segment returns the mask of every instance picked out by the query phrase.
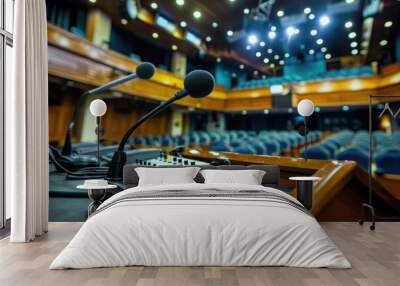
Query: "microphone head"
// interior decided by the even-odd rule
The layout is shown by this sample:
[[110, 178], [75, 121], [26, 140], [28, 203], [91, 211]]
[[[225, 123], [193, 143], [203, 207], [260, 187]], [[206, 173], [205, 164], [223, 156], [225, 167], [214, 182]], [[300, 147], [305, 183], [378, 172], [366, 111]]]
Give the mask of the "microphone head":
[[207, 71], [203, 70], [196, 70], [191, 72], [185, 77], [184, 82], [184, 87], [186, 92], [190, 95], [195, 98], [200, 98], [208, 96], [212, 92], [214, 88], [215, 82], [213, 75]]
[[141, 79], [149, 79], [154, 75], [155, 71], [155, 67], [152, 63], [146, 62], [142, 62], [144, 63], [139, 64], [136, 69], [136, 75]]

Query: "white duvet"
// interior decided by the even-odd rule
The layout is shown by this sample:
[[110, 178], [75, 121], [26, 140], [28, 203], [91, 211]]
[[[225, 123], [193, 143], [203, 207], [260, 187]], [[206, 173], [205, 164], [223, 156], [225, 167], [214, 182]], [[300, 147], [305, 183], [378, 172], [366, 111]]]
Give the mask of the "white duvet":
[[111, 204], [121, 197], [133, 192], [180, 190], [196, 190], [200, 191], [212, 188], [219, 190], [261, 190], [271, 192], [295, 201], [292, 197], [278, 190], [261, 186], [230, 184], [182, 184], [173, 185], [137, 187], [126, 190], [112, 197], [99, 207], [103, 210], [89, 218], [68, 245], [51, 264], [50, 269], [108, 267], [135, 265], [156, 266], [278, 266], [351, 268], [350, 264], [313, 217], [290, 205], [254, 198], [181, 198], [158, 198], [128, 201]]

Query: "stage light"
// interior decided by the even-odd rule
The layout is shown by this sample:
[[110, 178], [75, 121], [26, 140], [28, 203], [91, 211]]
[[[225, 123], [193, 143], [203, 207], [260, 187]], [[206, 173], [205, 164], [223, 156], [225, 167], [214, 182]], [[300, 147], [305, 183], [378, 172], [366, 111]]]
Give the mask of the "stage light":
[[222, 61], [221, 58], [218, 57], [216, 60], [217, 63], [220, 63]]
[[258, 41], [259, 41], [257, 36], [253, 34], [252, 34], [248, 36], [248, 42], [249, 44], [254, 45], [258, 43]]
[[154, 32], [152, 35], [153, 38], [156, 39], [159, 37], [158, 33]]
[[354, 41], [355, 42], [351, 42], [350, 45], [353, 49], [354, 48], [358, 46], [358, 43]]
[[308, 51], [310, 55], [312, 55], [316, 52], [312, 49], [311, 49]]
[[211, 42], [212, 40], [213, 39], [209, 36], [207, 36], [206, 39], [207, 42]]
[[280, 10], [278, 11], [277, 12], [277, 16], [280, 17], [284, 16], [284, 11]]
[[232, 30], [228, 30], [227, 32], [227, 36], [231, 37], [232, 35], [233, 37], [233, 31]]
[[358, 35], [354, 32], [352, 32], [348, 34], [348, 37], [352, 39], [356, 37]]
[[121, 24], [123, 25], [127, 25], [128, 24], [128, 20], [123, 18], [122, 20], [121, 18]]
[[386, 46], [388, 43], [388, 41], [386, 40], [382, 40], [379, 42], [380, 46]]
[[284, 60], [280, 60], [279, 63], [280, 65], [284, 65]]
[[250, 9], [246, 8], [243, 10], [244, 15], [245, 14], [249, 14], [250, 13]]
[[266, 64], [269, 63], [269, 59], [268, 58], [264, 58], [263, 62]]
[[202, 17], [202, 13], [199, 11], [197, 10], [193, 12], [193, 14], [194, 18], [199, 19]]
[[320, 51], [325, 53], [327, 50], [327, 48], [326, 47], [322, 47], [321, 49], [322, 50]]
[[261, 55], [261, 52], [256, 52], [256, 57], [261, 57], [262, 53]]
[[269, 48], [267, 51], [267, 53], [271, 54], [273, 51], [273, 50]]
[[250, 44], [249, 46], [248, 44], [246, 47], [246, 50], [250, 50], [251, 48]]
[[171, 49], [174, 51], [178, 50], [178, 46], [177, 45], [173, 45], [172, 44]]
[[268, 32], [268, 36], [270, 39], [274, 39], [276, 36], [276, 32], [274, 31], [270, 31]]
[[318, 45], [322, 45], [323, 43], [323, 39], [320, 38], [316, 40], [316, 42]]
[[328, 16], [324, 15], [320, 17], [319, 21], [320, 25], [325, 26], [329, 24], [330, 22], [330, 18]]
[[345, 28], [349, 29], [350, 28], [354, 25], [353, 24], [351, 21], [347, 21], [344, 26], [345, 26]]
[[213, 22], [212, 25], [213, 28], [218, 28], [219, 25], [218, 22]]
[[353, 49], [351, 52], [352, 55], [357, 55], [358, 54], [358, 50], [357, 49]]
[[279, 55], [274, 55], [274, 59], [277, 60], [279, 60], [280, 56], [279, 58]]
[[308, 15], [308, 19], [310, 20], [314, 20], [315, 19], [315, 15], [311, 13], [311, 14]]
[[242, 70], [245, 68], [244, 64], [242, 64], [238, 67]]
[[296, 30], [293, 26], [289, 26], [286, 30], [286, 32], [289, 37], [293, 36], [296, 32]]
[[176, 0], [176, 4], [179, 6], [183, 6], [185, 3], [185, 1], [183, 0]]
[[183, 28], [187, 27], [187, 23], [185, 21], [181, 21], [180, 24], [181, 27]]
[[237, 0], [228, 0], [231, 2], [235, 2]]
[[332, 55], [328, 53], [328, 54], [325, 55], [325, 59], [327, 59], [327, 60], [332, 58]]
[[384, 23], [384, 27], [388, 28], [392, 26], [393, 24], [393, 22], [391, 21], [387, 21]]
[[315, 29], [313, 29], [310, 31], [310, 35], [312, 36], [316, 36], [318, 33], [319, 32]]
[[263, 47], [267, 44], [263, 41], [261, 41], [259, 45], [261, 46], [259, 47]]
[[346, 3], [349, 4], [353, 3], [355, 1], [353, 0], [346, 0]]
[[158, 4], [156, 2], [152, 2], [150, 5], [150, 7], [154, 10], [156, 10], [158, 8]]
[[284, 56], [285, 58], [289, 58], [290, 56], [290, 54], [289, 53], [285, 53]]
[[272, 31], [276, 31], [276, 26], [271, 26], [270, 30]]
[[308, 14], [311, 13], [311, 8], [307, 7], [304, 9], [304, 14]]

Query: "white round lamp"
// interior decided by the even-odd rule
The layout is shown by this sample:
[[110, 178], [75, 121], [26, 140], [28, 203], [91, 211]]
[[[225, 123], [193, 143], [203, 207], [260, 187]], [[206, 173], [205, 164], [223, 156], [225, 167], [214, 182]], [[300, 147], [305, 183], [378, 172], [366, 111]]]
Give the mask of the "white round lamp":
[[99, 99], [96, 99], [92, 101], [90, 105], [90, 111], [92, 115], [96, 117], [100, 117], [104, 115], [105, 114], [107, 110], [107, 106], [105, 102], [103, 100]]
[[100, 136], [103, 135], [104, 131], [101, 127], [101, 117], [105, 114], [107, 110], [107, 106], [105, 102], [100, 99], [96, 99], [91, 102], [90, 107], [90, 111], [92, 115], [96, 117], [96, 122], [97, 126], [95, 132], [97, 136], [97, 157], [98, 163], [100, 166]]
[[298, 112], [300, 115], [305, 117], [310, 116], [313, 114], [314, 110], [314, 104], [311, 100], [307, 99], [302, 99], [298, 104], [297, 108]]

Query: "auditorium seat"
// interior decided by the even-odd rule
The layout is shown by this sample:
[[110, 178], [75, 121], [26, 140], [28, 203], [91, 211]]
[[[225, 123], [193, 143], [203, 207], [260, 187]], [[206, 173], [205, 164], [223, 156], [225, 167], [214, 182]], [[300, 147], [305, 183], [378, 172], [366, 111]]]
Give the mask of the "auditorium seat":
[[389, 174], [400, 175], [400, 149], [394, 148], [392, 149], [388, 149], [382, 152], [379, 152], [376, 156], [375, 160], [377, 169], [377, 173], [385, 174]]
[[343, 150], [344, 151], [339, 151], [336, 155], [336, 159], [341, 160], [351, 160], [357, 162], [364, 170], [368, 171], [369, 165], [369, 155], [366, 151], [356, 147], [350, 147]]
[[[312, 145], [314, 146], [310, 146], [307, 150], [307, 158], [312, 159], [328, 160], [330, 158], [330, 154], [323, 146], [317, 145]], [[304, 147], [301, 151], [301, 157], [303, 157], [304, 158], [306, 154]]]
[[256, 155], [257, 153], [255, 149], [249, 146], [245, 147], [240, 146], [233, 148], [233, 152], [244, 154], [249, 154]]

